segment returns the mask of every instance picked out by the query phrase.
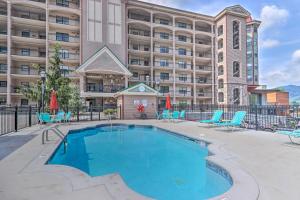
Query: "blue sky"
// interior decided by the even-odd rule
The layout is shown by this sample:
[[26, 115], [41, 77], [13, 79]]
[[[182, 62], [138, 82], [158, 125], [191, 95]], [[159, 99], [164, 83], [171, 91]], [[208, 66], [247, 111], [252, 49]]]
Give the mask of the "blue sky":
[[262, 21], [259, 38], [259, 50], [260, 84], [266, 84], [270, 88], [290, 84], [300, 85], [300, 4], [299, 0], [217, 0], [144, 0], [144, 1], [192, 11], [210, 15], [215, 15], [223, 9], [224, 7], [239, 4], [252, 13], [252, 17]]

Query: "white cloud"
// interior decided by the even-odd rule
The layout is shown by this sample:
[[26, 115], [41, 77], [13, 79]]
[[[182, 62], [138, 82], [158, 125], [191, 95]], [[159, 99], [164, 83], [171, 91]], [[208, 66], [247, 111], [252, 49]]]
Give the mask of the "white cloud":
[[273, 70], [271, 70], [262, 76], [262, 81], [273, 87], [290, 84], [293, 84], [300, 85], [299, 74], [300, 76], [300, 49], [297, 50], [292, 53], [291, 60], [290, 60], [286, 63], [281, 65], [274, 68], [274, 66], [264, 66], [269, 68]]
[[259, 43], [261, 43], [261, 47], [264, 48], [272, 48], [280, 45], [280, 41], [272, 39], [265, 39], [267, 40], [263, 40]]
[[262, 22], [261, 26], [261, 30], [265, 30], [272, 27], [285, 23], [289, 15], [289, 14], [288, 10], [279, 8], [275, 5], [267, 5], [263, 7], [260, 14], [260, 19]]

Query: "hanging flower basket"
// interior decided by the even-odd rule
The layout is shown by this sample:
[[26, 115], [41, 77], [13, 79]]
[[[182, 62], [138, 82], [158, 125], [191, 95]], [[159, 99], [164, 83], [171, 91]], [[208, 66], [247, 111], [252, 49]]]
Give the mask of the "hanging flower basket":
[[137, 107], [137, 110], [140, 114], [140, 118], [142, 119], [146, 119], [147, 117], [147, 115], [143, 112], [145, 112], [145, 108], [143, 104], [139, 104]]

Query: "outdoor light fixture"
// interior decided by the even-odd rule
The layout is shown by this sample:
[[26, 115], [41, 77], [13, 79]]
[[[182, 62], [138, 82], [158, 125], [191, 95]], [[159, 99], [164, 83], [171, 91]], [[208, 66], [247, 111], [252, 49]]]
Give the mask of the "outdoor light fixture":
[[44, 102], [45, 88], [46, 73], [43, 69], [40, 73], [41, 78], [42, 82], [42, 112], [44, 112]]

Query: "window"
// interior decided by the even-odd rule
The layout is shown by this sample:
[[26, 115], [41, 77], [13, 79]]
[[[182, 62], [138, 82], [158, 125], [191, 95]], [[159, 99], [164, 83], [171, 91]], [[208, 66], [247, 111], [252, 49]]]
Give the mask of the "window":
[[69, 25], [69, 18], [68, 17], [60, 16], [56, 16], [56, 23], [61, 24]]
[[0, 74], [6, 73], [7, 69], [7, 65], [3, 63], [0, 63]]
[[67, 50], [61, 49], [59, 52], [59, 57], [62, 59], [68, 59], [69, 57], [69, 51]]
[[223, 89], [224, 87], [224, 80], [223, 79], [219, 79], [218, 82], [218, 87], [219, 89]]
[[186, 87], [181, 87], [181, 89], [180, 87], [178, 91], [179, 93], [180, 94], [181, 94], [185, 96], [186, 96], [188, 92]]
[[233, 91], [233, 104], [235, 105], [239, 105], [240, 103], [240, 90], [237, 88], [236, 87]]
[[222, 49], [223, 47], [223, 39], [220, 39], [218, 42], [218, 49]]
[[96, 91], [96, 83], [87, 83], [87, 91], [90, 92]]
[[187, 54], [186, 49], [182, 48], [179, 48], [178, 51], [178, 55], [186, 55]]
[[207, 77], [197, 77], [196, 80], [197, 83], [207, 83]]
[[144, 66], [149, 66], [149, 60], [144, 60]]
[[148, 46], [144, 46], [144, 51], [149, 51], [150, 49], [150, 47]]
[[160, 53], [169, 53], [169, 47], [160, 47]]
[[162, 73], [164, 72], [160, 73], [160, 79], [163, 80], [169, 80], [169, 73]]
[[167, 60], [160, 60], [160, 65], [161, 67], [165, 67], [169, 66], [169, 64]]
[[169, 39], [169, 33], [161, 32], [160, 34], [160, 38], [163, 39]]
[[218, 55], [218, 60], [219, 64], [221, 62], [223, 62], [223, 52], [220, 52]]
[[88, 14], [87, 31], [88, 41], [98, 42], [102, 42], [102, 0], [87, 0], [87, 10]]
[[[121, 23], [121, 12], [122, 14], [121, 7], [121, 1], [119, 0], [108, 0], [108, 31], [109, 43], [114, 44], [120, 44], [122, 43], [122, 39], [121, 28], [122, 30]], [[101, 13], [103, 12], [98, 12], [100, 11], [96, 9], [95, 12], [97, 12]]]
[[30, 32], [28, 31], [22, 31], [21, 36], [24, 37], [30, 37]]
[[180, 74], [178, 78], [179, 82], [180, 81], [186, 82], [187, 80], [187, 74]]
[[68, 33], [64, 33], [56, 32], [56, 41], [58, 41], [69, 42], [69, 34]]
[[139, 45], [137, 44], [132, 44], [132, 49], [135, 50], [139, 50]]
[[236, 61], [234, 61], [233, 64], [233, 77], [240, 77], [240, 63]]
[[0, 46], [0, 53], [7, 53], [7, 47], [3, 46]]
[[178, 41], [187, 42], [187, 36], [181, 35], [178, 36]]
[[224, 74], [224, 70], [223, 65], [222, 65], [218, 67], [218, 74], [219, 76]]
[[223, 34], [223, 25], [220, 25], [218, 28], [217, 33], [218, 31], [218, 36], [224, 35]]
[[71, 0], [56, 0], [56, 5], [65, 7], [69, 7], [69, 1]]
[[21, 99], [21, 106], [23, 106], [28, 105], [28, 99]]
[[0, 98], [0, 105], [6, 105], [6, 98]]
[[218, 95], [218, 100], [220, 103], [224, 102], [224, 93], [223, 92], [219, 92]]
[[169, 86], [160, 86], [160, 88], [159, 92], [162, 93], [169, 93]]
[[133, 72], [132, 75], [133, 73], [133, 77], [137, 78], [139, 76], [138, 72]]
[[182, 28], [187, 28], [187, 24], [182, 22], [177, 22], [177, 27]]
[[169, 25], [169, 20], [163, 19], [158, 20], [160, 21], [160, 24], [167, 25]]
[[188, 68], [187, 67], [187, 63], [184, 61], [178, 61], [178, 67], [184, 69]]
[[7, 87], [7, 81], [0, 81], [0, 87]]
[[30, 49], [28, 48], [22, 48], [21, 51], [21, 55], [24, 56], [30, 56]]
[[233, 49], [238, 49], [240, 48], [240, 44], [238, 43], [240, 43], [239, 39], [240, 35], [239, 37], [240, 32], [239, 28], [240, 24], [238, 21], [233, 21]]
[[61, 76], [66, 77], [70, 76], [69, 75], [70, 70], [68, 66], [61, 65], [60, 68], [60, 70]]
[[139, 63], [140, 63], [138, 59], [131, 59], [130, 62], [131, 65], [139, 65]]
[[21, 65], [20, 68], [21, 68], [21, 72], [24, 73], [29, 74], [29, 66], [27, 65]]

